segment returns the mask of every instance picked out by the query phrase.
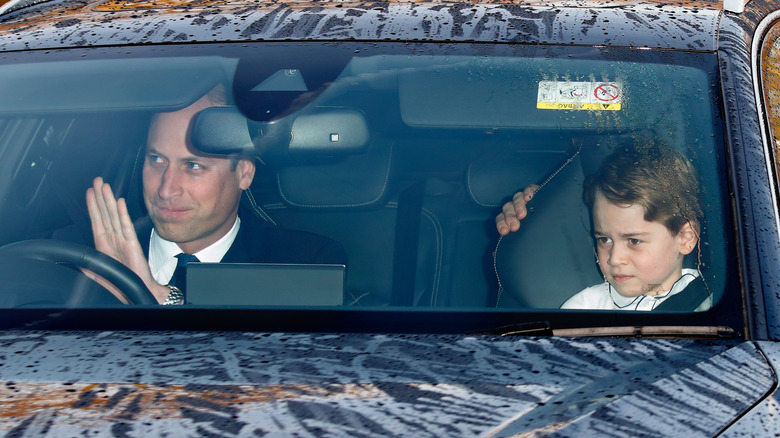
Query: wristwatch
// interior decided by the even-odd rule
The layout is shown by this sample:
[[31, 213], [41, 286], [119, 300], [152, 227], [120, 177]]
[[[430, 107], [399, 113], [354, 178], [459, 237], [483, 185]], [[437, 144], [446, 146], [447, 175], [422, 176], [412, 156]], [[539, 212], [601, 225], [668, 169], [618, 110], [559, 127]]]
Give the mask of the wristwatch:
[[169, 294], [166, 298], [162, 305], [182, 305], [184, 300], [184, 295], [180, 289], [175, 286], [167, 285], [170, 290]]

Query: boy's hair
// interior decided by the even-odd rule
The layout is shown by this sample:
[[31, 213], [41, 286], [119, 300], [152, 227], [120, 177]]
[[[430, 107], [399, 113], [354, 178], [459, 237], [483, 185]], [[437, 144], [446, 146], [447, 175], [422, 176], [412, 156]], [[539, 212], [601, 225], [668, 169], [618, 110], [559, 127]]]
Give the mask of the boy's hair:
[[672, 148], [656, 145], [645, 146], [622, 147], [607, 157], [599, 169], [585, 180], [583, 196], [586, 204], [592, 210], [597, 192], [602, 194], [607, 200], [616, 205], [639, 205], [644, 208], [646, 221], [662, 223], [675, 237], [686, 223], [690, 222], [696, 231], [699, 232], [699, 220], [703, 215], [699, 201], [699, 184], [697, 174], [691, 163], [681, 154]]

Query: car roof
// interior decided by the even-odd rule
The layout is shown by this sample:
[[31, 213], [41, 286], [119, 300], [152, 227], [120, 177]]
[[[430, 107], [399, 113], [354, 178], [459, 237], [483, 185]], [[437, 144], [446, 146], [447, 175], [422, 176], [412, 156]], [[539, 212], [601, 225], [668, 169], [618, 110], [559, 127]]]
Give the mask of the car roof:
[[200, 42], [256, 41], [324, 41], [483, 42], [622, 46], [704, 51], [717, 50], [717, 30], [724, 3], [708, 1], [666, 2], [609, 0], [596, 2], [582, 1], [541, 2], [529, 1], [462, 3], [443, 1], [365, 3], [346, 1], [324, 3], [308, 1], [285, 1], [143, 0], [131, 1], [107, 0], [34, 2], [36, 0], [21, 0], [4, 5], [5, 13], [0, 12], [0, 35], [14, 35], [0, 40], [0, 51], [96, 46]]

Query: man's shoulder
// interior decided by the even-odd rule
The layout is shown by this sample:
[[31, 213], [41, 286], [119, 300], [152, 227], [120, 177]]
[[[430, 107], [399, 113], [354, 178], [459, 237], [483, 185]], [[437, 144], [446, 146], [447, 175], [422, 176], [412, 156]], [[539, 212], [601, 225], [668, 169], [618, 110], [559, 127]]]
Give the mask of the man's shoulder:
[[274, 225], [255, 217], [250, 213], [240, 214], [241, 225], [233, 245], [222, 261], [231, 262], [329, 264], [346, 264], [346, 254], [342, 246], [337, 242], [325, 236], [305, 231], [285, 229]]

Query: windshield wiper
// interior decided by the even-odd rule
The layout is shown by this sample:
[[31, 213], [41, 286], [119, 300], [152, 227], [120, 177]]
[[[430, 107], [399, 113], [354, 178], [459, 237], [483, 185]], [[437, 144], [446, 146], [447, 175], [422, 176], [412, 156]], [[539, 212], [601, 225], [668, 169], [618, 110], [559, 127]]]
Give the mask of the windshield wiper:
[[736, 333], [731, 327], [721, 326], [619, 326], [615, 327], [592, 327], [561, 329], [555, 329], [551, 331], [554, 336], [579, 337], [620, 336], [645, 337], [685, 337], [706, 338], [731, 339], [736, 337]]
[[523, 323], [504, 326], [489, 330], [470, 333], [476, 335], [488, 335], [511, 336], [551, 336], [554, 334], [548, 321], [537, 321], [535, 322]]
[[732, 339], [736, 337], [736, 333], [731, 327], [723, 326], [626, 326], [604, 327], [591, 327], [556, 329], [552, 329], [548, 321], [538, 321], [526, 323], [514, 324], [487, 330], [470, 333], [476, 335], [521, 336], [551, 336], [574, 337], [601, 337], [610, 336], [633, 337], [684, 337], [699, 338]]

